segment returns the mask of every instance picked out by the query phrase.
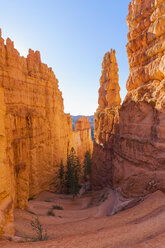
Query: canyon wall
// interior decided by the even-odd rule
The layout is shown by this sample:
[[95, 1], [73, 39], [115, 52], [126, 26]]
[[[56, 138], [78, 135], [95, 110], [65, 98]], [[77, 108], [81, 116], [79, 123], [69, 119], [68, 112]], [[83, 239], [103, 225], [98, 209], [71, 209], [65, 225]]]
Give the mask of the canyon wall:
[[93, 149], [93, 144], [92, 140], [91, 131], [90, 123], [88, 119], [88, 117], [80, 117], [75, 123], [75, 130], [73, 136], [73, 143], [77, 154], [80, 159], [82, 166], [83, 164], [83, 162], [86, 151], [90, 151], [92, 155]]
[[[110, 115], [106, 114], [102, 122], [102, 126], [97, 129], [101, 122], [101, 115], [95, 121], [95, 139], [94, 146], [93, 183], [94, 187], [109, 185], [109, 184], [124, 196], [129, 197], [143, 196], [155, 191], [158, 189], [165, 190], [165, 134], [165, 4], [164, 0], [133, 0], [129, 7], [129, 13], [127, 19], [129, 29], [127, 49], [130, 73], [127, 83], [127, 88], [128, 92], [124, 101], [119, 110], [119, 116], [118, 121], [113, 126], [110, 122], [106, 128], [107, 119]], [[108, 142], [98, 140], [98, 136], [109, 131], [109, 129], [114, 130], [113, 138]], [[104, 170], [106, 183], [100, 183], [100, 176], [98, 172]], [[98, 159], [103, 153], [103, 162]], [[94, 152], [98, 149], [101, 151], [99, 155]], [[108, 178], [105, 171], [110, 170]]]
[[[72, 130], [72, 119], [70, 115], [64, 113], [63, 99], [62, 94], [58, 88], [58, 82], [51, 68], [41, 62], [40, 53], [30, 50], [27, 58], [21, 57], [15, 48], [13, 42], [8, 38], [5, 45], [0, 32], [0, 126], [0, 234], [13, 233], [13, 207], [24, 209], [26, 207], [28, 199], [37, 196], [41, 191], [48, 190], [58, 190], [59, 183], [58, 176], [59, 165], [61, 160], [65, 163], [67, 156], [67, 150], [73, 146], [78, 153], [81, 145], [82, 145], [84, 153], [87, 147], [86, 144], [91, 145], [91, 136], [83, 136], [82, 133], [90, 132], [89, 126], [81, 132]], [[77, 148], [75, 140], [80, 140]], [[81, 136], [86, 137], [81, 140]]]
[[12, 233], [14, 232], [13, 217], [14, 198], [13, 179], [13, 169], [10, 164], [7, 160], [7, 156], [6, 145], [7, 141], [5, 131], [5, 123], [6, 107], [4, 101], [4, 91], [0, 84], [0, 234]]
[[118, 73], [118, 67], [114, 50], [111, 50], [111, 52], [107, 52], [103, 58], [102, 69], [102, 74], [100, 80], [99, 98], [98, 102], [99, 106], [94, 116], [94, 124], [95, 122], [94, 131], [94, 141], [93, 154], [92, 177], [92, 183], [94, 188], [97, 189], [101, 188], [105, 186], [112, 186], [112, 172], [113, 168], [112, 163], [112, 158], [113, 154], [112, 152], [113, 148], [114, 130], [115, 124], [119, 123], [119, 118], [118, 111], [120, 106], [121, 100], [119, 92], [120, 88], [118, 82], [119, 78]]
[[118, 131], [115, 135], [114, 146], [114, 157], [113, 164], [114, 168], [113, 183], [114, 187], [126, 197], [141, 196], [155, 191], [158, 189], [165, 190], [165, 105], [165, 2], [161, 0], [136, 0], [129, 4], [129, 13], [127, 19], [129, 29], [127, 49], [130, 72], [127, 84], [128, 93], [120, 109], [120, 119]]

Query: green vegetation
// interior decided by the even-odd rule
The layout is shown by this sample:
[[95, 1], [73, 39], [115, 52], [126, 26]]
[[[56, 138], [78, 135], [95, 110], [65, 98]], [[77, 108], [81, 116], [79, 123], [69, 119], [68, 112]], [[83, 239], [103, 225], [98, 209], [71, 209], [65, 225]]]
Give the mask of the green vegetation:
[[36, 238], [32, 238], [31, 242], [32, 241], [33, 242], [40, 241], [44, 241], [48, 239], [47, 232], [48, 231], [44, 230], [40, 222], [38, 217], [36, 217], [34, 221], [31, 221], [31, 225], [33, 229], [34, 230], [35, 230], [37, 236]]
[[81, 167], [80, 161], [73, 147], [72, 147], [69, 154], [68, 152], [67, 154], [67, 158], [66, 171], [64, 170], [64, 166], [62, 160], [60, 164], [59, 175], [61, 191], [62, 192], [73, 195], [73, 197], [77, 196], [81, 187], [80, 183], [80, 179]]
[[87, 178], [90, 177], [91, 173], [92, 163], [92, 159], [90, 151], [87, 151], [85, 154], [83, 166], [84, 170], [84, 180], [85, 182], [89, 179]]
[[33, 211], [27, 210], [26, 211], [31, 214], [36, 215]]
[[[73, 195], [73, 198], [77, 196], [79, 193], [81, 186], [80, 182], [81, 170], [81, 166], [79, 157], [77, 156], [75, 151], [73, 147], [72, 147], [69, 154], [67, 151], [67, 161], [65, 169], [64, 168], [63, 162], [61, 160], [59, 171], [59, 175], [61, 191], [63, 193], [69, 194]], [[85, 154], [84, 158], [83, 167], [83, 171], [82, 175], [85, 182], [87, 182], [90, 178], [91, 174], [92, 162], [91, 152], [89, 151], [88, 150]]]
[[104, 195], [103, 193], [98, 201], [99, 204], [102, 202], [106, 201], [108, 198], [108, 193], [104, 193]]
[[63, 162], [61, 159], [59, 174], [60, 183], [61, 189], [61, 191], [62, 193], [65, 186], [65, 175]]
[[31, 197], [27, 200], [30, 201], [34, 199], [35, 198]]
[[55, 216], [55, 215], [52, 209], [48, 211], [47, 214], [49, 216]]
[[63, 207], [57, 205], [53, 205], [52, 208], [53, 209], [60, 210], [64, 210]]
[[79, 184], [79, 179], [81, 170], [81, 166], [80, 161], [73, 147], [72, 146], [70, 153], [67, 158], [66, 175], [65, 175], [66, 193], [68, 194], [72, 194], [74, 198], [76, 196], [77, 196], [81, 187], [80, 182]]

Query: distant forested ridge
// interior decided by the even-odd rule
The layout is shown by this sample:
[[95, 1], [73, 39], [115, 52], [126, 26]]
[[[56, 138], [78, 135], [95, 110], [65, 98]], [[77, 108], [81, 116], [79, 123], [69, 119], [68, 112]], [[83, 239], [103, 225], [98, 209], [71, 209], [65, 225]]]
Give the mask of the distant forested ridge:
[[[89, 118], [88, 119], [90, 123], [91, 128], [92, 142], [94, 139], [94, 115], [90, 115], [92, 116], [85, 116]], [[77, 120], [78, 119], [81, 117], [83, 117], [83, 115], [79, 115], [75, 116], [72, 115], [72, 117], [71, 115], [72, 119], [73, 124], [72, 125], [74, 130], [75, 128], [75, 123]]]

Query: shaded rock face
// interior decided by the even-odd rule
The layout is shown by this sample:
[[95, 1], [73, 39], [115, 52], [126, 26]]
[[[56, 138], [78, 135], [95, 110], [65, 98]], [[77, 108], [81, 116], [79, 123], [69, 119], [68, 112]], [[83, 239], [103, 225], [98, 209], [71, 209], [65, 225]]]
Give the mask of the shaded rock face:
[[[165, 183], [164, 179], [165, 173], [165, 84], [165, 2], [160, 0], [159, 1], [149, 0], [136, 0], [129, 4], [129, 13], [127, 18], [127, 22], [129, 27], [127, 50], [130, 70], [130, 74], [127, 83], [127, 87], [128, 93], [119, 111], [119, 121], [115, 122], [113, 140], [105, 141], [106, 134], [110, 127], [112, 131], [112, 125], [110, 122], [106, 128], [107, 119], [109, 120], [109, 114], [101, 116], [96, 113], [95, 124], [94, 162], [93, 167], [94, 174], [93, 177], [93, 184], [96, 188], [99, 186], [110, 185], [120, 192], [124, 197], [133, 197], [146, 195], [159, 189], [165, 191]], [[100, 184], [100, 171], [103, 172], [105, 180]], [[102, 153], [103, 158], [100, 158]]]
[[[44, 190], [58, 189], [58, 172], [61, 158], [65, 164], [67, 156], [67, 149], [73, 146], [77, 152], [75, 140], [79, 139], [78, 149], [82, 145], [85, 151], [87, 144], [91, 145], [91, 140], [86, 140], [89, 136], [81, 140], [79, 132], [73, 132], [72, 127], [72, 119], [70, 115], [64, 113], [63, 99], [62, 94], [58, 88], [58, 82], [51, 68], [41, 62], [40, 53], [30, 50], [27, 58], [21, 57], [15, 48], [13, 42], [8, 38], [5, 45], [0, 33], [0, 127], [0, 234], [13, 233], [13, 225], [12, 227], [13, 217], [12, 213], [14, 206], [23, 209], [26, 207], [28, 198], [33, 198]], [[90, 133], [90, 128], [88, 125], [86, 132]]]
[[102, 75], [100, 79], [99, 99], [98, 102], [99, 106], [94, 116], [94, 121], [95, 125], [94, 130], [94, 143], [93, 156], [92, 177], [92, 181], [94, 188], [98, 189], [108, 185], [112, 187], [112, 180], [113, 182], [112, 173], [112, 168], [113, 170], [112, 161], [112, 155], [114, 134], [115, 126], [119, 121], [119, 117], [118, 112], [121, 101], [120, 94], [119, 95], [120, 88], [118, 82], [119, 77], [118, 74], [118, 66], [116, 60], [115, 51], [111, 49], [111, 52], [106, 53], [103, 59], [102, 68]]
[[127, 88], [128, 92], [120, 111], [120, 115], [119, 132], [116, 131], [114, 145], [114, 157], [113, 164], [114, 168], [113, 181], [114, 187], [118, 189], [124, 196], [129, 197], [143, 195], [150, 193], [158, 189], [165, 190], [165, 184], [164, 178], [165, 174], [165, 88], [165, 1], [160, 1], [146, 0], [142, 1], [132, 1], [129, 6], [129, 13], [127, 19], [129, 29], [127, 49], [130, 69], [130, 74], [127, 83]]
[[88, 117], [80, 117], [75, 123], [75, 130], [73, 135], [74, 139], [73, 142], [75, 149], [76, 147], [76, 152], [79, 158], [80, 158], [81, 164], [83, 164], [83, 162], [86, 151], [90, 151], [92, 155], [93, 149], [93, 144], [92, 140], [91, 131], [90, 123], [88, 119]]

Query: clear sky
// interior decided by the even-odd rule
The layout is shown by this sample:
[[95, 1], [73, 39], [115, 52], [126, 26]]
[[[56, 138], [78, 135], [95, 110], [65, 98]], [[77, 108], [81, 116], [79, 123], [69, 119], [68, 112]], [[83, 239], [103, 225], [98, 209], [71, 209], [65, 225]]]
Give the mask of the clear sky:
[[0, 26], [2, 29], [2, 35], [5, 40], [8, 36], [14, 41], [15, 47], [23, 56], [27, 56], [29, 48], [40, 51], [42, 61], [52, 67], [55, 74], [59, 81], [59, 87], [63, 94], [65, 110], [66, 113], [70, 113], [74, 115], [82, 114], [87, 115], [93, 114], [97, 108], [99, 81], [101, 74], [101, 65], [104, 54], [112, 48], [116, 50], [116, 54], [119, 67], [119, 81], [121, 89], [121, 96], [123, 100], [127, 92], [125, 88], [129, 72], [128, 67], [128, 61], [126, 51], [127, 36], [128, 30], [126, 23], [126, 18], [128, 11], [128, 5], [130, 0], [41, 0], [0, 0]]

